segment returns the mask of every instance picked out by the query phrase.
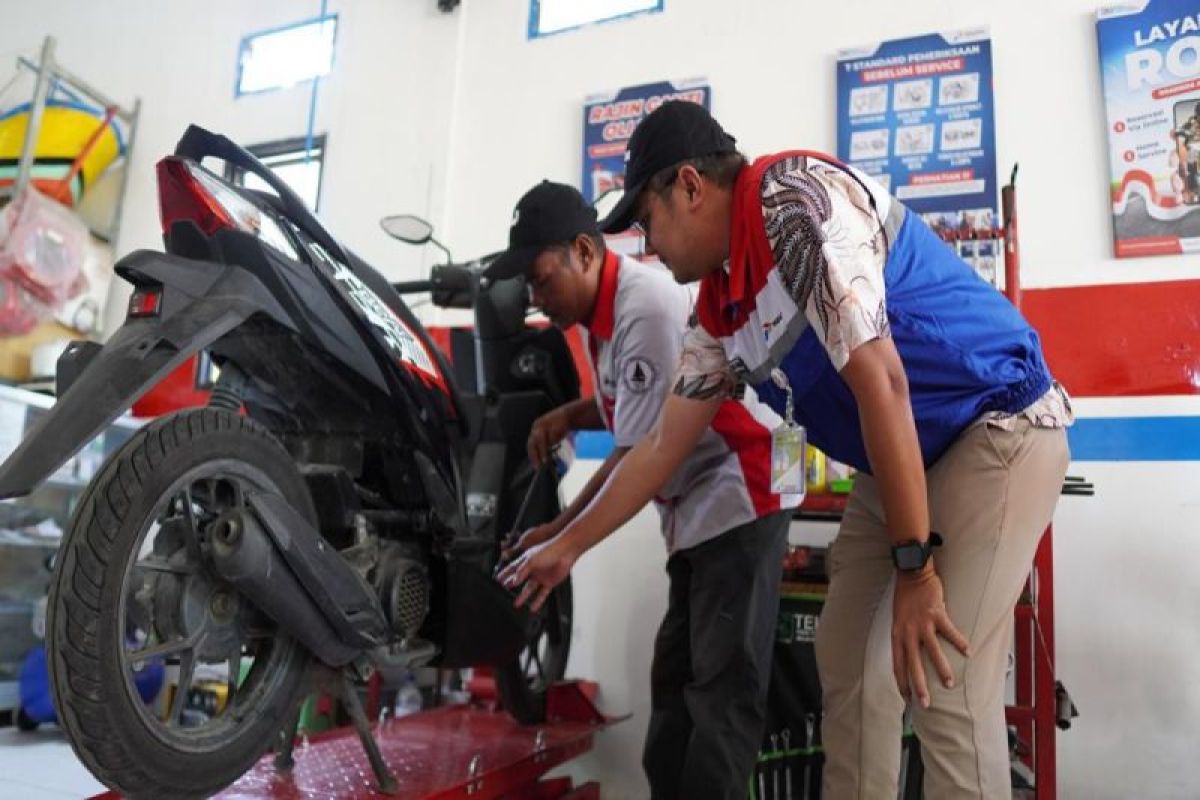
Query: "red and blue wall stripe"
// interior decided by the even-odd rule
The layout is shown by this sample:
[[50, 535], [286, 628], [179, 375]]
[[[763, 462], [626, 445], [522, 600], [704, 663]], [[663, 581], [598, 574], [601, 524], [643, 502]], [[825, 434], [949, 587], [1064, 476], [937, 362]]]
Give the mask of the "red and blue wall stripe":
[[[1200, 280], [1101, 285], [1025, 290], [1022, 299], [1022, 312], [1039, 331], [1051, 370], [1074, 398], [1147, 398], [1145, 405], [1153, 407], [1153, 397], [1200, 395]], [[1200, 415], [1089, 417], [1081, 414], [1069, 433], [1073, 461], [1200, 461]]]
[[[1154, 397], [1200, 395], [1200, 280], [1101, 285], [1025, 290], [1021, 310], [1040, 333], [1050, 368], [1075, 399], [1096, 398], [1145, 397], [1147, 406], [1152, 406]], [[1068, 433], [1073, 461], [1200, 461], [1200, 415], [1165, 415], [1090, 417], [1082, 413]], [[612, 448], [611, 438], [605, 433], [583, 432], [576, 437], [576, 451], [580, 458], [604, 458]]]

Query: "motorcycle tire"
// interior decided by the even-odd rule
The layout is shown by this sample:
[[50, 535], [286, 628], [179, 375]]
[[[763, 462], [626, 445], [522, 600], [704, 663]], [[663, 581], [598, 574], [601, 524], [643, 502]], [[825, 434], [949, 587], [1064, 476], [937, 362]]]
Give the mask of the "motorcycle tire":
[[[230, 411], [206, 408], [187, 410], [160, 418], [145, 426], [110, 457], [80, 499], [62, 545], [49, 596], [47, 639], [53, 697], [59, 720], [79, 758], [101, 782], [131, 798], [197, 798], [210, 796], [244, 774], [273, 742], [284, 721], [300, 701], [310, 656], [296, 641], [285, 635], [238, 594], [233, 598], [240, 612], [266, 621], [246, 671], [242, 641], [237, 639], [228, 665], [227, 720], [197, 729], [181, 708], [174, 733], [142, 703], [130, 681], [127, 576], [130, 581], [141, 564], [141, 541], [152, 530], [162, 531], [168, 508], [185, 509], [195, 532], [199, 530], [188, 477], [211, 468], [253, 477], [247, 480], [261, 490], [276, 491], [314, 523], [314, 504], [292, 457], [271, 434], [255, 422]], [[201, 560], [194, 573], [218, 586]], [[190, 683], [195, 663], [203, 664], [196, 644], [187, 676]], [[187, 489], [174, 507], [171, 491], [182, 483]], [[245, 620], [237, 615], [234, 623], [239, 631]]]

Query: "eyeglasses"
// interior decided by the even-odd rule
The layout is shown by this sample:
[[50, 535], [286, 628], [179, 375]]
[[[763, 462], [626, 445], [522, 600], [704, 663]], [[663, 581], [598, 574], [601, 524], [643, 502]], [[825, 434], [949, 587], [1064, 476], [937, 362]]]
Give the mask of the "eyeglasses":
[[[638, 232], [644, 239], [648, 241], [650, 237], [650, 218], [649, 211], [646, 210], [641, 217], [632, 222], [631, 228]], [[668, 178], [660, 182], [654, 181], [647, 188], [652, 192], [659, 194], [663, 193], [674, 184], [678, 177], [680, 171], [677, 167]]]

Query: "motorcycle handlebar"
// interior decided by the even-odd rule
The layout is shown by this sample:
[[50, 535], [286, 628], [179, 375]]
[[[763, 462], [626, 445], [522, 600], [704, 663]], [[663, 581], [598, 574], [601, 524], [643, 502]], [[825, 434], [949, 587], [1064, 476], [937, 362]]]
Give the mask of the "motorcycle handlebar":
[[455, 264], [446, 264], [433, 267], [431, 271], [431, 279], [435, 289], [450, 291], [472, 291], [476, 282], [478, 274], [472, 267]]
[[429, 279], [423, 280], [398, 282], [392, 284], [396, 291], [403, 294], [407, 293], [428, 292], [473, 292], [477, 273], [471, 266], [451, 264], [433, 266]]
[[399, 282], [392, 284], [393, 288], [400, 294], [405, 294], [423, 292], [431, 292], [434, 288], [434, 282], [430, 280]]
[[433, 266], [430, 278], [425, 280], [399, 282], [391, 284], [399, 294], [408, 294], [422, 292], [431, 292], [433, 304], [441, 307], [468, 309], [472, 307], [477, 289], [479, 272], [475, 265], [446, 264]]

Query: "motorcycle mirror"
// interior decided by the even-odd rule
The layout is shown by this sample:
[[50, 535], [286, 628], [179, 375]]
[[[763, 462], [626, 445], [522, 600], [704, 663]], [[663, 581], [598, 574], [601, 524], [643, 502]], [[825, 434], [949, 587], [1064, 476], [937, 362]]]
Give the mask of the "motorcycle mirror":
[[432, 240], [433, 226], [428, 222], [416, 216], [406, 214], [383, 217], [380, 221], [381, 228], [390, 236], [404, 242], [416, 245], [424, 244]]

